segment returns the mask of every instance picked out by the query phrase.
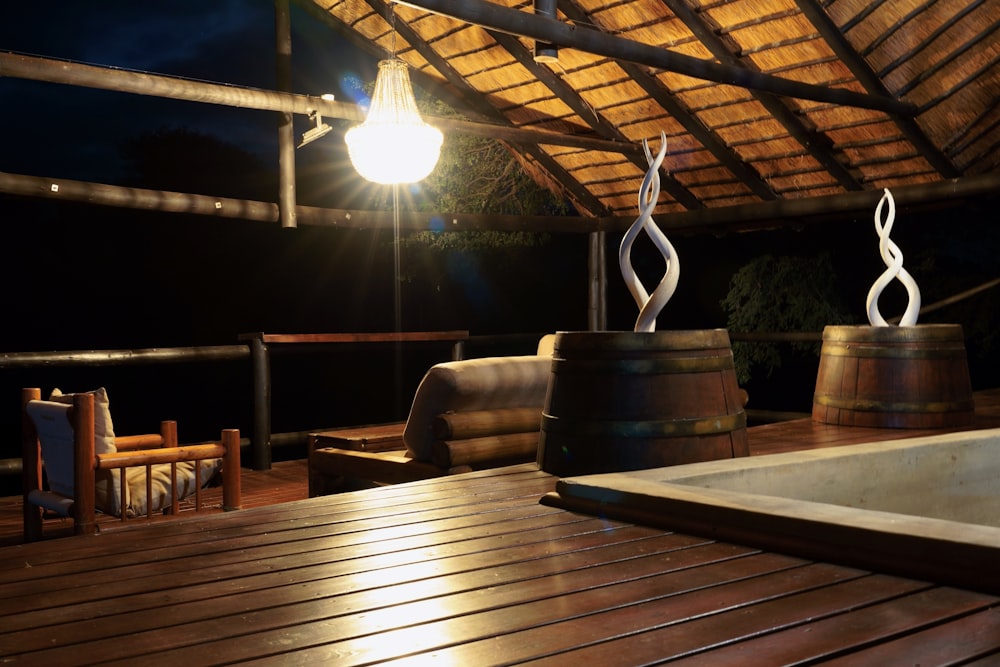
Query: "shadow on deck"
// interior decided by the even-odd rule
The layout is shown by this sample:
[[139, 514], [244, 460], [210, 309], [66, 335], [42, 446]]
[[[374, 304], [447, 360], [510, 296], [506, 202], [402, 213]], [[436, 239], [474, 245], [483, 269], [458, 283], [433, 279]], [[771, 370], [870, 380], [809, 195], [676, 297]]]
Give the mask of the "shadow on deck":
[[[241, 472], [242, 486], [242, 508], [247, 508], [272, 505], [308, 498], [307, 465], [305, 460], [274, 462], [270, 470], [258, 471], [244, 468]], [[22, 496], [0, 497], [0, 546], [22, 544]], [[69, 519], [53, 518], [45, 521], [45, 539], [67, 536], [71, 535], [72, 524]], [[201, 513], [221, 511], [222, 486], [203, 490], [203, 503], [209, 508]], [[123, 524], [114, 517], [98, 515], [98, 521], [101, 531], [130, 530], [130, 524]], [[196, 516], [191, 503], [182, 503], [181, 512]], [[147, 521], [138, 521], [131, 525], [141, 527]]]

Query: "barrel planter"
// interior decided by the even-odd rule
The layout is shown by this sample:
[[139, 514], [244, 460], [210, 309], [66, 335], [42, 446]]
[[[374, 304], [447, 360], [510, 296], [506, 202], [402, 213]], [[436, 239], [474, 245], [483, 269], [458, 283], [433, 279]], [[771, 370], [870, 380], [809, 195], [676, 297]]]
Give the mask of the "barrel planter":
[[541, 470], [561, 476], [634, 470], [748, 455], [744, 394], [737, 383], [728, 333], [723, 329], [652, 332], [560, 332], [556, 336], [550, 382], [543, 410], [538, 460]]
[[974, 417], [974, 403], [962, 328], [954, 324], [903, 326], [827, 326], [824, 331], [812, 411], [813, 421], [837, 425], [894, 428], [949, 428], [971, 425]]

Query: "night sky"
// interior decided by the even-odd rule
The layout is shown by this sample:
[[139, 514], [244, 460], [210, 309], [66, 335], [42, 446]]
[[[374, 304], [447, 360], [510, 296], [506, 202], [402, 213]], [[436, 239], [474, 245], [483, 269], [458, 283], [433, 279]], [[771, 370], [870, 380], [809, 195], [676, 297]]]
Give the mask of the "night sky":
[[[72, 61], [236, 85], [275, 89], [274, 6], [269, 0], [173, 0], [167, 4], [113, 0], [85, 3], [38, 0], [5, 4], [0, 25], [0, 49]], [[5, 132], [0, 169], [12, 172], [111, 182], [120, 176], [115, 147], [117, 141], [143, 131], [178, 126], [218, 136], [270, 160], [277, 146], [274, 119], [270, 113], [232, 110], [227, 108], [15, 79], [0, 79], [0, 123], [16, 132]], [[305, 94], [334, 93], [338, 99], [357, 102], [359, 83], [374, 79], [375, 61], [337, 41], [330, 30], [314, 21], [292, 4], [293, 90]], [[297, 119], [305, 129], [307, 120]]]

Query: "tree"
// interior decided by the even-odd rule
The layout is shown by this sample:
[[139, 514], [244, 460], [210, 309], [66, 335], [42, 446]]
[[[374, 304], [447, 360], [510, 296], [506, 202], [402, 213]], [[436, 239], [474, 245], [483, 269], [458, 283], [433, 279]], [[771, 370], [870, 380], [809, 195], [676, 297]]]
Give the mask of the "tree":
[[[822, 253], [817, 256], [777, 256], [768, 254], [757, 257], [739, 269], [731, 280], [729, 294], [720, 302], [728, 315], [727, 325], [730, 330], [745, 332], [820, 332], [826, 325], [850, 322], [848, 312], [836, 287], [835, 273], [829, 253]], [[743, 384], [749, 381], [753, 367], [763, 368], [769, 377], [782, 364], [786, 354], [778, 344], [734, 342], [732, 346], [738, 381]], [[819, 355], [818, 343], [795, 342], [790, 345], [791, 352], [801, 355]]]
[[176, 127], [162, 127], [157, 130], [140, 134], [123, 142], [118, 148], [128, 176], [125, 185], [169, 191], [266, 201], [274, 201], [277, 191], [277, 176], [273, 167], [269, 167], [257, 156], [234, 144], [186, 128]]

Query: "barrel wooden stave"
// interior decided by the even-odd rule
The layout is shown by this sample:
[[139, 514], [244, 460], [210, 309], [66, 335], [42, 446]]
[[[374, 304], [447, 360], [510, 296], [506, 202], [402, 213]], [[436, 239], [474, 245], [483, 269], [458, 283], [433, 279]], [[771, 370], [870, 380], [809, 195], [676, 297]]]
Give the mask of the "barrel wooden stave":
[[573, 332], [557, 334], [552, 373], [543, 413], [539, 463], [543, 470], [560, 475], [569, 475], [632, 470], [748, 455], [744, 410], [745, 395], [737, 385], [728, 334], [723, 330], [642, 333], [622, 332]]
[[907, 327], [829, 326], [825, 329], [811, 417], [814, 421], [838, 425], [892, 428], [948, 428], [971, 425], [974, 415], [974, 404], [961, 325], [920, 325]]

